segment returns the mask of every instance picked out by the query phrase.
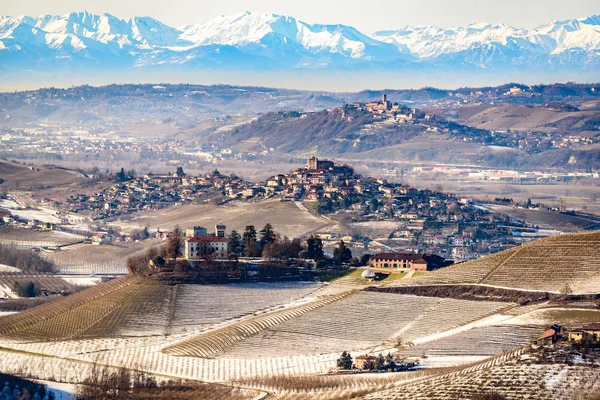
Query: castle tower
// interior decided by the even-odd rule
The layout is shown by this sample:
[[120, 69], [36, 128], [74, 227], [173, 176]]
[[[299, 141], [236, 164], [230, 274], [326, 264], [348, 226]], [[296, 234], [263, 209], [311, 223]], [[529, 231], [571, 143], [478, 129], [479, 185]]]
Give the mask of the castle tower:
[[223, 238], [225, 237], [226, 227], [225, 225], [221, 224], [217, 224], [215, 227], [216, 236], [219, 237]]

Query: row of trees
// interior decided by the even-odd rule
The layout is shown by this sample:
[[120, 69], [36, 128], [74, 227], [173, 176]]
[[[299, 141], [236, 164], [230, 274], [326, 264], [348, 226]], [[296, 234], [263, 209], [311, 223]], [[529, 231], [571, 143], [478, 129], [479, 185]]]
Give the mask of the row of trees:
[[[289, 259], [294, 258], [313, 259], [319, 261], [326, 259], [322, 241], [318, 236], [312, 235], [306, 240], [305, 246], [299, 238], [290, 239], [286, 236], [282, 236], [276, 232], [271, 224], [267, 223], [259, 232], [254, 225], [247, 225], [241, 235], [237, 230], [233, 230], [228, 237], [228, 252], [231, 257], [262, 257], [266, 259]], [[175, 259], [181, 256], [185, 238], [181, 229], [177, 225], [169, 237], [166, 246], [159, 255], [167, 259]], [[333, 252], [333, 260], [337, 263], [349, 263], [352, 259], [352, 252], [342, 240]], [[150, 260], [154, 258], [143, 255], [146, 260]]]
[[0, 264], [3, 264], [18, 268], [23, 271], [40, 272], [48, 272], [53, 273], [57, 271], [56, 265], [51, 261], [42, 257], [38, 254], [34, 253], [30, 250], [26, 249], [21, 249], [12, 245], [0, 245]]
[[142, 371], [137, 371], [131, 372], [129, 369], [121, 368], [112, 371], [106, 366], [101, 367], [94, 363], [91, 374], [89, 376], [80, 387], [77, 398], [81, 400], [101, 400], [124, 399], [133, 399], [138, 398], [135, 393], [142, 390], [154, 389], [158, 388], [158, 384], [156, 380], [153, 376]]
[[[313, 259], [318, 261], [326, 259], [324, 252], [322, 240], [317, 236], [311, 235], [306, 242], [306, 246], [303, 245], [299, 238], [290, 239], [286, 236], [283, 237], [274, 231], [273, 226], [269, 223], [258, 233], [253, 225], [246, 226], [242, 236], [235, 230], [231, 232], [228, 243], [229, 253], [234, 256], [261, 257], [268, 259], [285, 259], [294, 258]], [[348, 263], [352, 258], [351, 251], [342, 240], [334, 251], [333, 257], [335, 262], [340, 263]], [[260, 232], [260, 238], [257, 237]]]
[[[384, 370], [393, 371], [404, 371], [414, 366], [414, 364], [398, 363], [395, 361], [390, 352], [386, 355], [380, 354], [371, 360], [365, 361], [362, 367], [363, 370], [374, 371], [380, 371]], [[350, 353], [345, 350], [337, 360], [337, 367], [341, 370], [349, 370], [356, 369], [356, 366]]]

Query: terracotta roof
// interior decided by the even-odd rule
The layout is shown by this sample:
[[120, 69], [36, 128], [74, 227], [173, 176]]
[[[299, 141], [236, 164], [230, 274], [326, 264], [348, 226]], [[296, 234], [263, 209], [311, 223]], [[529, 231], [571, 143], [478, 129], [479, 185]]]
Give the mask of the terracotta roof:
[[592, 323], [587, 325], [582, 328], [585, 330], [600, 330], [600, 322], [595, 322], [597, 323]]
[[553, 329], [548, 329], [544, 332], [545, 333], [538, 338], [539, 339], [544, 339], [552, 337], [556, 335], [556, 331]]
[[371, 260], [383, 259], [400, 260], [418, 260], [423, 258], [423, 254], [403, 253], [381, 253], [371, 256]]
[[220, 242], [222, 243], [227, 242], [229, 241], [225, 238], [218, 237], [214, 236], [196, 236], [194, 237], [188, 238], [185, 240], [186, 242], [197, 243], [209, 243]]

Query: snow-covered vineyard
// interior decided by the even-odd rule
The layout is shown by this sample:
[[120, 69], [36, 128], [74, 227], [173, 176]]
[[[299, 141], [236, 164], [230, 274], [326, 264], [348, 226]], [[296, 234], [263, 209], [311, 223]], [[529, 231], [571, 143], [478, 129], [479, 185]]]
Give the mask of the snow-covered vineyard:
[[[28, 372], [40, 378], [75, 383], [88, 372], [90, 362], [144, 370], [163, 376], [221, 382], [262, 377], [318, 374], [333, 369], [341, 351], [348, 350], [354, 355], [394, 352], [399, 343], [405, 343], [409, 355], [428, 353], [448, 357], [445, 363], [455, 364], [463, 362], [457, 355], [489, 356], [527, 342], [541, 326], [502, 325], [502, 321], [513, 316], [499, 316], [504, 310], [514, 313], [515, 303], [458, 300], [362, 291], [347, 284], [339, 290], [310, 283], [282, 283], [220, 286], [180, 285], [173, 287], [143, 284], [128, 277], [92, 288], [86, 302], [77, 304], [78, 294], [71, 296], [65, 310], [60, 311], [60, 304], [49, 305], [41, 322], [33, 321], [24, 313], [13, 315], [3, 329], [0, 345], [4, 350], [12, 349], [20, 352], [1, 351], [0, 356], [1, 370], [13, 370], [27, 364]], [[481, 346], [489, 344], [489, 334], [492, 329], [495, 333], [493, 345], [488, 352], [481, 352]], [[67, 325], [75, 329], [64, 330]]]

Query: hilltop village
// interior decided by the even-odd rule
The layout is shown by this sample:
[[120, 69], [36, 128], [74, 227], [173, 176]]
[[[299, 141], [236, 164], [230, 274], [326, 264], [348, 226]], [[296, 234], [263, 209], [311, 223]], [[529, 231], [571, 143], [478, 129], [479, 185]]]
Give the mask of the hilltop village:
[[[338, 165], [331, 161], [311, 158], [305, 167], [288, 174], [273, 176], [266, 181], [264, 186], [284, 200], [302, 200], [311, 205], [321, 214], [332, 216], [356, 232], [341, 238], [350, 246], [359, 251], [374, 253], [390, 251], [395, 252], [424, 253], [436, 255], [457, 261], [466, 261], [513, 247], [531, 239], [527, 234], [523, 235], [521, 231], [530, 231], [529, 227], [502, 215], [495, 215], [479, 207], [469, 198], [462, 198], [428, 189], [418, 189], [408, 185], [391, 183], [381, 178], [364, 177], [355, 173], [353, 168], [347, 165]], [[339, 238], [335, 233], [322, 232], [321, 237], [332, 246]], [[385, 237], [377, 236], [378, 231], [386, 232]], [[376, 228], [383, 225], [385, 229]]]
[[[308, 160], [306, 166], [290, 173], [275, 175], [262, 182], [250, 182], [234, 175], [228, 176], [215, 171], [201, 176], [190, 176], [180, 167], [172, 174], [151, 174], [135, 177], [122, 170], [112, 178], [114, 183], [105, 189], [92, 195], [81, 194], [70, 196], [65, 203], [43, 198], [42, 202], [58, 209], [87, 216], [98, 222], [147, 210], [155, 210], [195, 202], [213, 202], [218, 205], [232, 202], [258, 202], [268, 199], [295, 202], [300, 209], [338, 222], [335, 229], [330, 228], [316, 232], [323, 241], [326, 251], [331, 251], [342, 239], [355, 255], [385, 253], [411, 253], [436, 255], [457, 262], [469, 260], [517, 246], [538, 236], [546, 236], [554, 232], [540, 232], [520, 221], [498, 214], [494, 214], [480, 207], [469, 198], [462, 198], [435, 190], [416, 188], [408, 185], [393, 183], [381, 178], [366, 177], [356, 173], [352, 167], [313, 157]], [[87, 233], [95, 244], [144, 238], [168, 239], [169, 231], [144, 232], [144, 235], [120, 234], [100, 228], [98, 232]], [[24, 221], [5, 215], [3, 223], [12, 227], [45, 230], [61, 229], [56, 225], [33, 220]]]

